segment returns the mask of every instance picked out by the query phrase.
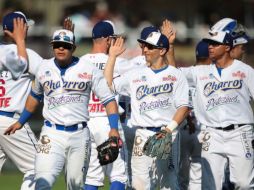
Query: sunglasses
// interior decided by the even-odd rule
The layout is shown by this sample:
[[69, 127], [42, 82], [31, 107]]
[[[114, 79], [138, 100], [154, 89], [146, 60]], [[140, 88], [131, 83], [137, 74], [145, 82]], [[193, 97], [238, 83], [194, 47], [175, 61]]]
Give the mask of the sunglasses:
[[53, 49], [63, 48], [69, 50], [71, 50], [73, 47], [73, 45], [66, 43], [53, 43]]
[[162, 49], [162, 48], [155, 46], [151, 44], [145, 43], [140, 43], [140, 47], [142, 48], [146, 48], [145, 47], [149, 50], [158, 49]]

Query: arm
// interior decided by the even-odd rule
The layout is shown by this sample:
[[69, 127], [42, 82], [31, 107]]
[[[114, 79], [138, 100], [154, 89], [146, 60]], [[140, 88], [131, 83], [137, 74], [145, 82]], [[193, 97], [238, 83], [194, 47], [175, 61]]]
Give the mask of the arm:
[[122, 37], [118, 38], [117, 38], [115, 42], [112, 39], [111, 44], [109, 51], [109, 55], [108, 60], [106, 66], [104, 70], [104, 77], [105, 77], [110, 88], [112, 89], [113, 75], [115, 63], [117, 57], [125, 51], [124, 45], [124, 41]]
[[28, 58], [26, 50], [25, 41], [27, 30], [27, 26], [24, 22], [23, 19], [18, 18], [13, 21], [14, 28], [13, 32], [7, 31], [9, 30], [4, 30], [4, 33], [14, 40], [13, 41], [17, 44], [17, 57], [15, 54], [12, 50], [8, 50], [7, 54], [6, 55], [6, 59], [4, 67], [11, 72], [12, 75], [14, 79], [15, 79], [19, 78], [22, 73], [27, 69], [27, 62]]
[[14, 134], [16, 130], [18, 130], [22, 128], [23, 126], [30, 118], [35, 111], [39, 104], [39, 100], [32, 95], [30, 94], [27, 99], [25, 107], [21, 114], [21, 115], [18, 121], [9, 127], [4, 133], [4, 135], [7, 135]]
[[109, 133], [109, 137], [116, 136], [116, 137], [120, 137], [119, 133], [118, 132], [118, 127], [119, 119], [118, 108], [116, 102], [117, 101], [112, 101], [108, 103], [105, 107], [106, 107], [106, 111], [108, 116], [110, 127], [111, 129]]
[[179, 110], [178, 108], [172, 120], [169, 124], [170, 125], [167, 125], [165, 129], [169, 132], [172, 133], [174, 129], [178, 127], [178, 126], [187, 116], [189, 112], [188, 112], [189, 110], [187, 106], [182, 106], [184, 107], [180, 107]]
[[176, 67], [176, 65], [174, 53], [174, 44], [176, 36], [176, 32], [172, 25], [172, 23], [168, 20], [167, 19], [163, 21], [161, 28], [161, 32], [168, 38], [170, 46], [169, 45], [169, 49], [166, 55], [168, 62], [169, 65]]

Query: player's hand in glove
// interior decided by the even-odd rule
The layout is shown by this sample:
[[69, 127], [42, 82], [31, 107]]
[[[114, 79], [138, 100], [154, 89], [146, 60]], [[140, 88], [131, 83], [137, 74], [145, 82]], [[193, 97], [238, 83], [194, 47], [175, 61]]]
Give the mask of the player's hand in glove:
[[18, 122], [15, 123], [5, 130], [4, 135], [7, 135], [14, 134], [16, 130], [18, 130], [22, 128], [22, 125]]
[[113, 162], [117, 159], [119, 152], [119, 148], [123, 147], [122, 146], [122, 140], [118, 137], [114, 136], [110, 136], [109, 139], [97, 147], [98, 154], [98, 158], [101, 165], [106, 165]]
[[151, 157], [157, 157], [157, 159], [167, 159], [170, 153], [172, 144], [172, 133], [167, 131], [168, 130], [161, 130], [149, 138], [146, 142], [143, 148], [143, 153], [148, 156]]

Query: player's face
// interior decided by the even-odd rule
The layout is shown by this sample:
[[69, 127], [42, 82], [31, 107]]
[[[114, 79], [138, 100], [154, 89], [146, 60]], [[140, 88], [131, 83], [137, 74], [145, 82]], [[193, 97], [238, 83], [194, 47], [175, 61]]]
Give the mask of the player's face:
[[143, 51], [147, 62], [151, 64], [155, 63], [160, 58], [160, 54], [161, 48], [158, 48], [154, 46], [149, 44], [143, 43]]
[[70, 44], [66, 43], [58, 42], [57, 43], [53, 43], [53, 52], [56, 59], [60, 62], [64, 62], [68, 61], [72, 58], [72, 54], [74, 50], [74, 46]]
[[220, 43], [214, 42], [209, 42], [208, 51], [209, 49], [209, 58], [212, 60], [217, 60], [221, 58], [225, 53], [227, 50], [228, 46], [224, 45]]
[[244, 44], [240, 44], [238, 45], [237, 45], [234, 47], [233, 48], [230, 52], [230, 56], [234, 59], [242, 60], [240, 59], [242, 59], [245, 52], [245, 48]]

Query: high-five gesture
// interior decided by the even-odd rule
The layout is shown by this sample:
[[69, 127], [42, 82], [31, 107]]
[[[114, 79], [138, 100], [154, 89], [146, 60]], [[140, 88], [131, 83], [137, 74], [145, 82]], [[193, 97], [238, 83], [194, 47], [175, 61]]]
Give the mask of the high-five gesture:
[[63, 25], [63, 28], [67, 30], [69, 30], [73, 32], [74, 32], [75, 25], [72, 21], [70, 17], [66, 17], [68, 18], [65, 18]]
[[121, 37], [117, 38], [116, 39], [111, 41], [111, 45], [109, 51], [109, 56], [114, 56], [116, 57], [120, 55], [124, 52], [126, 48], [124, 46], [124, 39]]
[[161, 32], [168, 38], [170, 45], [174, 43], [176, 36], [176, 31], [173, 26], [173, 25], [169, 20], [165, 19], [162, 24], [161, 28]]

